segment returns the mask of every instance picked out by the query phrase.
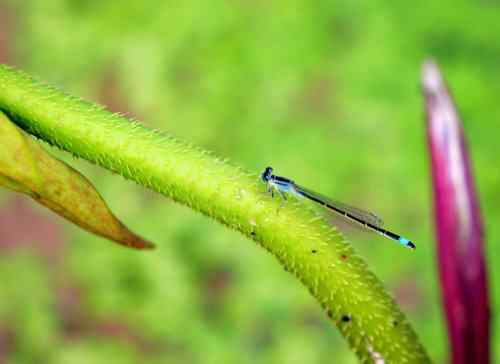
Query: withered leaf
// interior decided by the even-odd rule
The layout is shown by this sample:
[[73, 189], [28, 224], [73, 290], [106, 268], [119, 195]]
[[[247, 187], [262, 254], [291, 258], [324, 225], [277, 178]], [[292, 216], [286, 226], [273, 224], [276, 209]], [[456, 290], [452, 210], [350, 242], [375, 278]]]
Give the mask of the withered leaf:
[[155, 247], [152, 243], [133, 233], [114, 216], [102, 198], [90, 182], [77, 171], [65, 163], [49, 155], [35, 140], [13, 124], [5, 114], [0, 111], [0, 185], [15, 191], [29, 195], [36, 201], [83, 228], [93, 233], [107, 238], [125, 246], [138, 249], [149, 249]]

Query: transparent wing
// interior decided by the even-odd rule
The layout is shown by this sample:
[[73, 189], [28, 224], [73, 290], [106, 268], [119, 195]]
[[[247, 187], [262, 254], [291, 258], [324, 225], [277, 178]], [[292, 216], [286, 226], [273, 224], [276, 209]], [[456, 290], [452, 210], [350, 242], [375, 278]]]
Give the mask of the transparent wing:
[[320, 200], [330, 205], [355, 217], [373, 225], [380, 228], [383, 224], [383, 220], [375, 214], [356, 207], [351, 206], [335, 200], [333, 200], [325, 196], [303, 187], [298, 185], [294, 185], [298, 193], [306, 197], [314, 199]]

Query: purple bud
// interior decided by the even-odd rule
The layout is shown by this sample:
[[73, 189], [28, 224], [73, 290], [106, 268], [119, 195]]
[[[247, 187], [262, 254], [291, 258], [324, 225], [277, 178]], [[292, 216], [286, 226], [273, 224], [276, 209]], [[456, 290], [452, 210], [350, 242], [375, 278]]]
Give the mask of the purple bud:
[[438, 261], [442, 290], [442, 297], [448, 325], [449, 338], [453, 364], [489, 363], [489, 301], [485, 262], [483, 252], [483, 236], [482, 221], [461, 121], [445, 83], [436, 64], [429, 61], [423, 65], [422, 81], [426, 105], [428, 142], [431, 154]]

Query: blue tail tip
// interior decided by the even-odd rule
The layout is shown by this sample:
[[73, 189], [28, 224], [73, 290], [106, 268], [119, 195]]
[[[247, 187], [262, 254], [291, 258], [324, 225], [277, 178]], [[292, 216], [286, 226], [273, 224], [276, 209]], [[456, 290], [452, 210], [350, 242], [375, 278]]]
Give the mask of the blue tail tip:
[[416, 245], [408, 239], [401, 237], [400, 236], [399, 241], [401, 244], [406, 246], [412, 249], [416, 249]]

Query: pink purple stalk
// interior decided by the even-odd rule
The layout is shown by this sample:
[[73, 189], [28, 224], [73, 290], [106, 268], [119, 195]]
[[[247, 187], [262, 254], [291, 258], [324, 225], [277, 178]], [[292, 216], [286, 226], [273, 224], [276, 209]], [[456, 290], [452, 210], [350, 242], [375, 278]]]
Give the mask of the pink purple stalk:
[[429, 61], [424, 64], [422, 78], [427, 118], [427, 133], [432, 165], [435, 220], [437, 239], [437, 253], [442, 291], [442, 297], [447, 320], [452, 364], [489, 363], [489, 301], [486, 266], [484, 257], [482, 220], [471, 171], [471, 166], [461, 121], [449, 92], [436, 64]]

